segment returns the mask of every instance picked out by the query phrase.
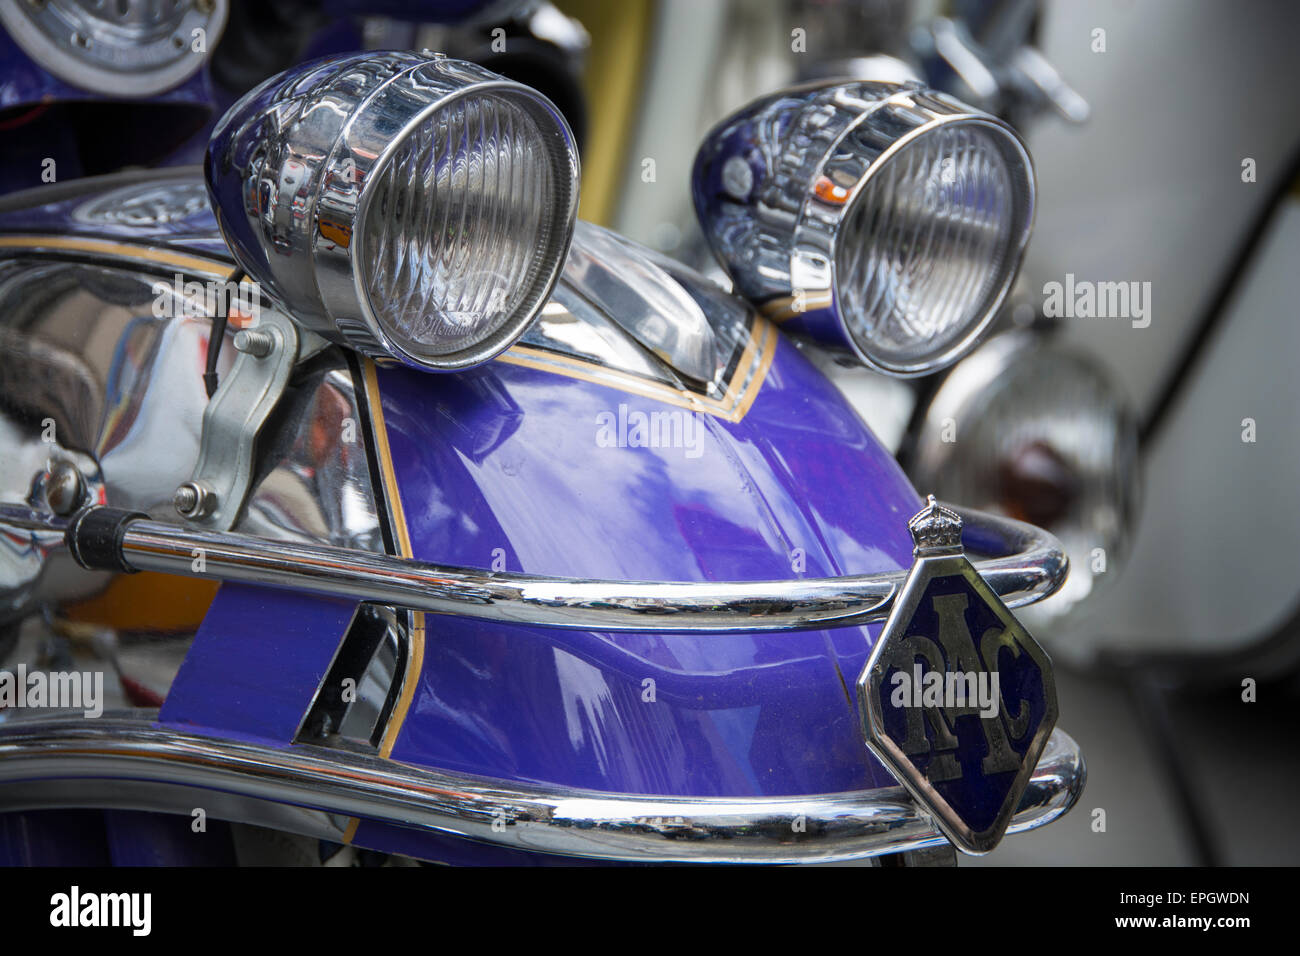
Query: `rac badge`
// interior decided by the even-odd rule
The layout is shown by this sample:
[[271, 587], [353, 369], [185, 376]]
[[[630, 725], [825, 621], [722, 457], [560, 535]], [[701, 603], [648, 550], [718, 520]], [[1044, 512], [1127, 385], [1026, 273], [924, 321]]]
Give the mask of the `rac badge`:
[[1004, 835], [1057, 719], [1057, 702], [1050, 660], [963, 554], [961, 517], [929, 497], [927, 506], [909, 521], [916, 559], [857, 685], [863, 728], [868, 745], [935, 820], [942, 831], [960, 850], [979, 855], [993, 849]]

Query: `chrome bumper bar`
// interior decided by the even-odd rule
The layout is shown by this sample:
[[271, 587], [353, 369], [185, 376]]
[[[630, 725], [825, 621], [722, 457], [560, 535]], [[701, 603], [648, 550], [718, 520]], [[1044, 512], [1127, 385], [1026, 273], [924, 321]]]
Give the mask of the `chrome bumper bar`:
[[[78, 807], [113, 807], [189, 814], [198, 806], [214, 817], [268, 825], [338, 841], [347, 818], [356, 817], [531, 851], [612, 861], [726, 863], [795, 863], [836, 862], [939, 845], [946, 840], [901, 788], [801, 796], [749, 798], [692, 798], [617, 794], [491, 779], [422, 768], [365, 755], [306, 745], [279, 748], [187, 734], [154, 725], [151, 714], [86, 719], [82, 716], [24, 719], [0, 723], [0, 811]], [[1079, 748], [1059, 729], [1051, 737], [1010, 826], [1012, 834], [1045, 825], [1069, 810], [1083, 789], [1086, 771]]]
[[[80, 563], [94, 570], [154, 571], [299, 590], [424, 611], [539, 626], [601, 631], [720, 633], [820, 629], [860, 625], [886, 620], [908, 571], [839, 577], [750, 582], [635, 582], [565, 578], [477, 570], [348, 549], [181, 527], [106, 508], [88, 508], [69, 521], [18, 506], [0, 505], [0, 530], [38, 553], [66, 540]], [[956, 509], [962, 517], [964, 544], [971, 555], [991, 555], [973, 561], [983, 577], [1010, 608], [1030, 603], [1052, 594], [1063, 583], [1069, 566], [1060, 542], [1048, 533], [1024, 523], [976, 511]]]

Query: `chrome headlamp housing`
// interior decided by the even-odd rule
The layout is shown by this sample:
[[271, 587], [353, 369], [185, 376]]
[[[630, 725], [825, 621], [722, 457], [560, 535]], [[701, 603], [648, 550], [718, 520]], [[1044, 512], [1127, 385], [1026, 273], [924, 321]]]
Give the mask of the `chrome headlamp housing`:
[[790, 330], [850, 348], [866, 365], [901, 377], [925, 374], [953, 363], [972, 348], [994, 317], [1014, 280], [1033, 224], [1035, 182], [1029, 154], [1016, 133], [1001, 120], [975, 111], [948, 96], [911, 84], [844, 82], [789, 91], [758, 101], [711, 130], [696, 158], [692, 186], [697, 214], [716, 255], [740, 292]]
[[574, 137], [557, 109], [538, 92], [473, 65], [434, 54], [389, 51], [316, 61], [280, 75], [249, 93], [221, 120], [205, 159], [207, 180], [220, 228], [240, 266], [305, 327], [380, 360], [394, 360], [425, 370], [448, 371], [472, 367], [505, 350], [522, 334], [549, 297], [563, 267], [577, 215], [578, 161]]

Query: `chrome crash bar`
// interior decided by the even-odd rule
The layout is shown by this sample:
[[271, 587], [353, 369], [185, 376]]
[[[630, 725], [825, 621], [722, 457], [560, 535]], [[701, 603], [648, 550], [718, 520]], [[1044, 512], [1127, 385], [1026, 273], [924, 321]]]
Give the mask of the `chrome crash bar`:
[[[183, 527], [151, 520], [145, 515], [92, 505], [67, 520], [21, 506], [0, 505], [0, 533], [9, 538], [5, 546], [41, 555], [65, 543], [82, 566], [94, 570], [151, 571], [284, 588], [418, 610], [529, 625], [598, 631], [719, 633], [808, 630], [861, 625], [886, 620], [908, 571], [837, 577], [746, 582], [636, 582], [568, 578], [478, 570], [349, 549]], [[1059, 540], [1028, 524], [972, 510], [956, 509], [963, 519], [963, 541], [974, 562], [981, 575], [1010, 608], [1047, 597], [1063, 584], [1069, 565]]]
[[[356, 817], [532, 851], [606, 860], [717, 863], [790, 863], [835, 862], [944, 844], [945, 839], [901, 788], [800, 796], [699, 798], [618, 794], [485, 778], [414, 766], [363, 754], [308, 745], [283, 748], [193, 735], [156, 725], [153, 713], [128, 715], [46, 717], [0, 722], [0, 812], [71, 807], [108, 807], [190, 814], [198, 806], [214, 817], [259, 823], [339, 842], [349, 818]], [[1010, 826], [1012, 834], [1045, 825], [1066, 812], [1082, 793], [1086, 772], [1077, 744], [1059, 729], [1050, 738]]]

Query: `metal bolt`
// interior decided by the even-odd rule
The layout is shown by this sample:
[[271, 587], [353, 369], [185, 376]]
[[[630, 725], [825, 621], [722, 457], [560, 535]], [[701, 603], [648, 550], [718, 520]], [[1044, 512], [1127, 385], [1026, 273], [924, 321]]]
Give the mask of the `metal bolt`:
[[84, 493], [84, 482], [78, 469], [71, 462], [61, 461], [52, 465], [47, 476], [45, 486], [45, 495], [48, 506], [56, 515], [65, 516], [71, 514], [81, 503]]
[[238, 332], [233, 339], [233, 345], [236, 350], [260, 358], [267, 356], [273, 351], [276, 345], [275, 337], [269, 332], [258, 329], [246, 329]]
[[191, 519], [199, 518], [208, 515], [214, 510], [216, 503], [216, 496], [211, 490], [199, 482], [189, 481], [178, 487], [173, 498], [174, 508], [184, 517]]
[[747, 201], [754, 187], [754, 172], [748, 162], [742, 157], [733, 155], [725, 161], [722, 171], [722, 184], [727, 193], [734, 199], [742, 202]]

